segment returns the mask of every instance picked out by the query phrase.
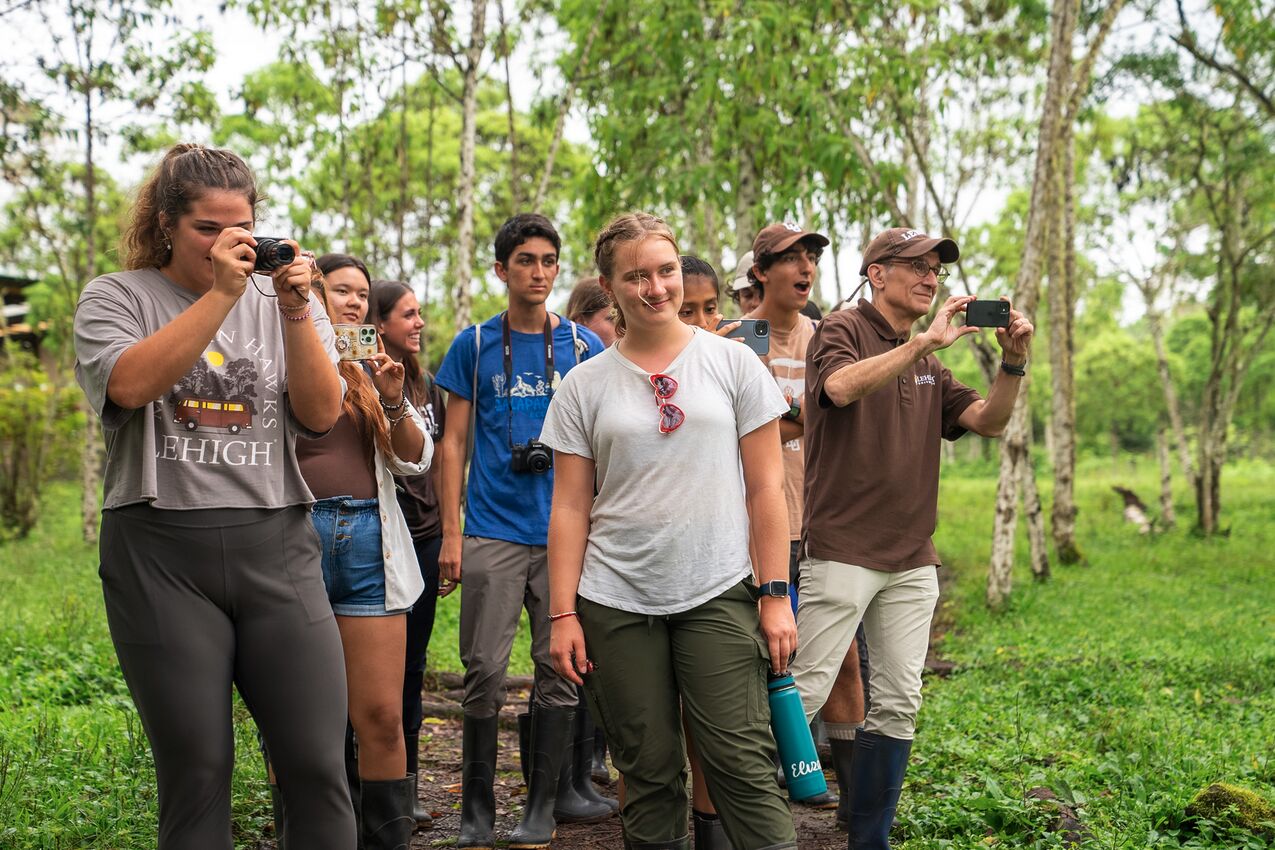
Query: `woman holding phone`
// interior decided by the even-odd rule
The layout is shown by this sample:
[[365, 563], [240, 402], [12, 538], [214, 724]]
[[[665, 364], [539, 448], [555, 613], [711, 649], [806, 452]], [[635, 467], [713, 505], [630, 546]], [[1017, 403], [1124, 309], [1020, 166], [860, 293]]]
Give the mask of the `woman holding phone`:
[[[583, 685], [613, 749], [613, 761], [626, 780], [626, 800], [622, 815], [627, 845], [638, 850], [689, 847], [682, 716], [686, 718], [729, 840], [739, 850], [797, 847], [791, 815], [773, 779], [774, 742], [768, 728], [766, 669], [785, 670], [796, 645], [795, 622], [785, 594], [776, 593], [786, 574], [786, 532], [777, 419], [787, 408], [768, 372], [747, 348], [678, 321], [683, 281], [676, 241], [667, 226], [656, 217], [636, 212], [615, 218], [596, 239], [595, 256], [601, 283], [616, 305], [619, 342], [567, 375], [552, 401], [540, 440], [555, 449], [555, 483], [549, 535], [552, 653], [559, 674]], [[750, 528], [760, 563], [761, 594], [754, 584], [748, 543]], [[714, 499], [688, 499], [684, 483], [691, 479]]]
[[[408, 769], [401, 713], [407, 613], [424, 588], [407, 523], [397, 501], [395, 476], [419, 476], [429, 469], [433, 446], [420, 415], [405, 395], [403, 365], [389, 356], [378, 341], [378, 352], [363, 360], [343, 359], [338, 368], [348, 387], [340, 418], [330, 433], [298, 448], [302, 473], [317, 500], [311, 517], [322, 544], [324, 579], [345, 652], [350, 721], [357, 743], [361, 846], [368, 850], [395, 850], [408, 845], [414, 825], [415, 777]], [[318, 259], [319, 281], [330, 319], [338, 325], [363, 325], [367, 318], [371, 283], [363, 263], [350, 256], [328, 254]]]
[[77, 378], [102, 422], [107, 448], [100, 547], [103, 590], [112, 641], [154, 755], [159, 801], [159, 850], [231, 850], [230, 788], [234, 749], [231, 688], [236, 687], [273, 751], [289, 811], [285, 840], [294, 847], [348, 850], [355, 842], [354, 820], [344, 778], [341, 741], [346, 711], [345, 674], [339, 634], [324, 592], [319, 545], [307, 515], [312, 496], [301, 475], [294, 446], [333, 428], [342, 406], [331, 324], [311, 292], [311, 269], [294, 242], [276, 242], [271, 252], [253, 233], [258, 194], [251, 170], [233, 152], [184, 143], [170, 149], [140, 187], [123, 240], [124, 270], [89, 281], [77, 305], [74, 329]]

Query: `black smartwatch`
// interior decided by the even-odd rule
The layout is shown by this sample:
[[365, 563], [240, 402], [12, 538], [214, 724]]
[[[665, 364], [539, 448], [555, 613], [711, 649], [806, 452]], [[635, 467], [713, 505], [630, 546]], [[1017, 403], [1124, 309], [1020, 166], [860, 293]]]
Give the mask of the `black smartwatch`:
[[789, 582], [782, 580], [773, 580], [759, 585], [758, 589], [761, 596], [780, 597], [788, 597]]

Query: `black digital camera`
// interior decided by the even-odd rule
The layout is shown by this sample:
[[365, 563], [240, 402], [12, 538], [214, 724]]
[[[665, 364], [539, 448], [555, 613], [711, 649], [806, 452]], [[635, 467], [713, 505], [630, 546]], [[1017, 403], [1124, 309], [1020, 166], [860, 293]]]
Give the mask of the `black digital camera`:
[[514, 473], [546, 474], [552, 467], [552, 450], [544, 444], [536, 440], [530, 440], [526, 443], [511, 445], [511, 468]]
[[281, 239], [261, 236], [256, 239], [254, 272], [269, 273], [292, 263], [296, 257], [294, 249]]

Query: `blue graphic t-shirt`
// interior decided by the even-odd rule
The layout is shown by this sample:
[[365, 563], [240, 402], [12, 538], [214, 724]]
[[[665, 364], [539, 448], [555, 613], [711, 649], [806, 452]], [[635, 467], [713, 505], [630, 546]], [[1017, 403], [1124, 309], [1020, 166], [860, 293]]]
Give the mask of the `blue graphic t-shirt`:
[[[502, 350], [502, 322], [500, 313], [482, 324], [473, 456], [469, 474], [464, 534], [529, 545], [546, 546], [553, 483], [552, 470], [548, 474], [516, 473], [511, 470], [510, 422], [512, 426], [512, 443], [519, 444], [538, 439], [551, 397], [551, 388], [578, 363], [604, 351], [600, 339], [583, 326], [575, 325], [575, 338], [581, 342], [577, 353], [570, 322], [562, 318], [553, 334], [555, 376], [547, 376], [543, 332], [527, 333], [511, 331], [512, 355], [512, 387], [506, 387]], [[475, 328], [471, 325], [455, 338], [436, 376], [436, 383], [450, 393], [473, 402]]]

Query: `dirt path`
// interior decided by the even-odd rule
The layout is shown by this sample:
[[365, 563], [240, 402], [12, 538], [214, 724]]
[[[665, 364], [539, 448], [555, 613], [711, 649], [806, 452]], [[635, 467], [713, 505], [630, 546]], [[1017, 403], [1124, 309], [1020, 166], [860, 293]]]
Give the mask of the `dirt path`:
[[[412, 850], [454, 846], [459, 829], [461, 765], [461, 678], [455, 674], [433, 674], [426, 679], [425, 708], [426, 719], [421, 736], [420, 764], [425, 777], [421, 784], [421, 796], [434, 818], [434, 827], [414, 834]], [[519, 762], [517, 715], [527, 704], [531, 679], [510, 677], [508, 701], [501, 714], [500, 746], [498, 755], [496, 791], [498, 840], [502, 840], [518, 823], [525, 794]], [[820, 811], [801, 806], [792, 806], [800, 850], [839, 850], [847, 845], [846, 833], [836, 828], [833, 811]], [[618, 817], [600, 824], [560, 826], [553, 843], [553, 850], [617, 850], [623, 845]], [[951, 627], [951, 614], [940, 605], [932, 628], [931, 649], [927, 662], [927, 675], [948, 676], [953, 665], [937, 656], [932, 647], [939, 636]], [[939, 571], [942, 596], [947, 598], [951, 577], [947, 571]], [[836, 788], [835, 777], [830, 769], [824, 771], [830, 787]], [[606, 795], [615, 796], [614, 783], [601, 789]], [[261, 843], [262, 850], [275, 850], [273, 841]]]
[[[427, 766], [422, 795], [435, 820], [433, 829], [416, 833], [412, 845], [413, 849], [452, 846], [459, 830], [461, 737], [460, 720], [432, 718], [422, 735], [421, 765]], [[518, 823], [525, 791], [520, 774], [517, 733], [510, 724], [502, 724], [496, 791], [498, 838], [507, 835]], [[559, 826], [553, 845], [554, 850], [618, 850], [622, 845], [619, 818], [613, 818], [601, 824]], [[796, 806], [794, 813], [800, 847], [804, 849], [845, 848], [846, 833], [836, 830], [832, 811], [815, 811]], [[614, 785], [600, 790], [614, 796]], [[828, 780], [835, 788], [835, 779], [829, 771]]]

